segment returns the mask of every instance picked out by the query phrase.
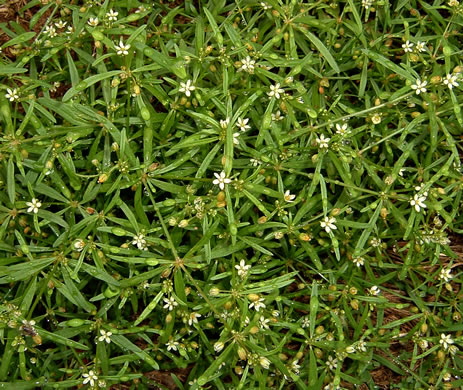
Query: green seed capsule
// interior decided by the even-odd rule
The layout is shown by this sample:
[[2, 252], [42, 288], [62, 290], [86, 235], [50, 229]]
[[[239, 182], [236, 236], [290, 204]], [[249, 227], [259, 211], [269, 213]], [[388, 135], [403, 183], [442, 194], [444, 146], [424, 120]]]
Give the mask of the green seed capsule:
[[68, 320], [66, 323], [67, 326], [74, 327], [78, 327], [83, 325], [85, 321], [83, 319], [79, 319], [75, 318], [76, 319]]
[[177, 202], [173, 199], [167, 199], [163, 201], [163, 205], [167, 207], [170, 207], [175, 205], [176, 203]]
[[140, 111], [142, 118], [146, 121], [148, 121], [149, 120], [151, 116], [149, 111], [146, 107], [142, 107]]
[[232, 236], [236, 236], [237, 234], [238, 228], [237, 230], [237, 225], [234, 223], [233, 223], [229, 225], [229, 229]]
[[116, 235], [119, 236], [123, 236], [127, 234], [127, 233], [124, 229], [117, 227], [115, 227], [111, 229], [111, 232]]

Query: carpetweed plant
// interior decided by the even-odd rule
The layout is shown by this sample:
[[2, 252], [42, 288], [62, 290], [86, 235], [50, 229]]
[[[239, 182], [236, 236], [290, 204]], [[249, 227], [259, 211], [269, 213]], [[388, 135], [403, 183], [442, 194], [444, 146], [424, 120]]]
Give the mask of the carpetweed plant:
[[461, 276], [462, 232], [462, 43], [463, 6], [457, 1], [194, 0], [158, 1], [35, 0], [9, 1], [0, 6], [0, 187], [0, 388], [227, 389], [434, 389], [463, 387], [463, 341]]

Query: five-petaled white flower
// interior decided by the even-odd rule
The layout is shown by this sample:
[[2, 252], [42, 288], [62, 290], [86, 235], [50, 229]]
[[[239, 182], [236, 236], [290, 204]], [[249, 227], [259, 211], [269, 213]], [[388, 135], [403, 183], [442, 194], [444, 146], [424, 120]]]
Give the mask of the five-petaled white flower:
[[167, 309], [171, 312], [178, 304], [173, 296], [167, 298], [163, 298], [163, 299], [166, 304], [162, 307]]
[[414, 84], [411, 85], [411, 88], [416, 91], [417, 96], [418, 95], [421, 93], [424, 93], [428, 90], [425, 88], [427, 84], [427, 81], [422, 81], [419, 79], [417, 79]]
[[296, 195], [292, 194], [290, 194], [290, 190], [286, 190], [286, 192], [284, 194], [284, 200], [289, 203], [293, 202], [296, 197]]
[[250, 303], [249, 308], [249, 309], [253, 308], [258, 312], [259, 312], [261, 308], [265, 308], [267, 306], [262, 302], [264, 302], [264, 298], [259, 298], [259, 299]]
[[443, 346], [444, 350], [446, 350], [448, 349], [450, 345], [454, 343], [454, 341], [451, 337], [451, 335], [441, 334], [439, 343]]
[[178, 342], [171, 339], [166, 343], [167, 348], [167, 352], [168, 351], [172, 350], [177, 352], [179, 343]]
[[362, 257], [355, 257], [353, 260], [354, 264], [358, 267], [360, 267], [364, 265], [364, 258]]
[[51, 26], [46, 26], [44, 33], [48, 35], [51, 39], [52, 38], [56, 36], [57, 36], [56, 30], [55, 27]]
[[64, 28], [67, 24], [67, 22], [60, 20], [59, 21], [55, 23], [56, 28], [60, 29]]
[[39, 209], [42, 205], [42, 203], [38, 200], [34, 198], [32, 198], [31, 202], [26, 202], [26, 204], [28, 207], [27, 212], [32, 212], [36, 214], [37, 214]]
[[337, 365], [337, 359], [333, 359], [333, 357], [331, 356], [329, 356], [327, 361], [326, 362], [327, 367], [331, 370], [334, 371], [336, 369]]
[[109, 21], [115, 21], [117, 20], [118, 12], [113, 10], [112, 8], [111, 10], [108, 10], [110, 11], [106, 13], [106, 17], [107, 17]]
[[348, 129], [348, 125], [347, 123], [343, 123], [341, 126], [338, 122], [336, 125], [336, 133], [342, 135], [340, 136], [344, 136], [349, 133]]
[[269, 325], [267, 324], [271, 321], [270, 320], [265, 318], [264, 316], [260, 316], [259, 320], [259, 324], [261, 328], [265, 329], [269, 329]]
[[280, 83], [276, 83], [275, 85], [271, 85], [270, 88], [270, 92], [269, 92], [266, 94], [270, 97], [275, 97], [276, 99], [280, 99], [280, 93], [284, 93], [284, 89], [280, 88]]
[[188, 97], [192, 96], [191, 95], [191, 91], [195, 90], [197, 88], [193, 85], [192, 80], [187, 80], [186, 83], [180, 82], [180, 86], [179, 91], [180, 92], [186, 93], [184, 94]]
[[143, 250], [147, 250], [146, 241], [144, 238], [145, 236], [141, 233], [138, 234], [133, 237], [133, 239], [132, 244], [137, 246], [139, 250], [140, 249]]
[[451, 273], [451, 269], [448, 269], [442, 268], [439, 274], [439, 279], [440, 279], [447, 283], [448, 282], [452, 279]]
[[447, 86], [448, 86], [449, 89], [453, 89], [453, 87], [458, 87], [459, 85], [459, 83], [457, 81], [457, 75], [447, 74], [446, 78], [443, 80], [443, 84]]
[[7, 94], [5, 94], [5, 97], [11, 102], [12, 102], [19, 99], [18, 91], [16, 88], [12, 88], [14, 89], [7, 88]]
[[335, 224], [336, 220], [334, 217], [331, 217], [325, 216], [323, 221], [320, 222], [321, 227], [328, 233], [330, 233], [332, 230], [336, 230], [337, 228]]
[[125, 56], [129, 54], [129, 50], [131, 46], [130, 44], [124, 44], [122, 40], [123, 39], [120, 39], [119, 44], [115, 44], [115, 48], [117, 52], [118, 55]]
[[245, 71], [251, 74], [254, 72], [255, 65], [256, 61], [251, 59], [248, 55], [247, 57], [241, 60], [242, 65], [241, 66], [238, 71]]
[[111, 341], [110, 336], [111, 338], [112, 332], [108, 331], [106, 331], [103, 329], [101, 329], [100, 332], [101, 336], [99, 336], [98, 341], [104, 341], [109, 344]]
[[329, 144], [330, 138], [325, 138], [325, 137], [322, 133], [319, 138], [316, 138], [316, 141], [320, 148], [328, 148], [329, 146]]
[[413, 43], [411, 43], [408, 39], [403, 45], [402, 43], [402, 48], [403, 48], [405, 53], [410, 52], [414, 51], [413, 50]]
[[251, 128], [251, 126], [249, 124], [248, 126], [249, 118], [238, 118], [237, 122], [237, 126], [239, 127], [242, 132], [245, 132], [246, 130]]
[[261, 164], [263, 163], [260, 160], [252, 158], [253, 159], [250, 159], [251, 164], [255, 167], [256, 167]]
[[238, 275], [243, 278], [247, 276], [248, 271], [251, 267], [251, 265], [246, 265], [246, 263], [244, 259], [240, 260], [240, 265], [235, 265], [235, 269], [239, 270], [238, 271]]
[[371, 295], [375, 296], [379, 295], [381, 291], [378, 287], [378, 286], [375, 285], [373, 286], [368, 290]]
[[73, 246], [76, 251], [82, 251], [85, 246], [85, 242], [81, 239], [79, 239], [74, 242]]
[[213, 180], [213, 184], [215, 185], [219, 185], [219, 187], [222, 191], [224, 189], [225, 185], [225, 184], [229, 184], [231, 181], [230, 179], [226, 177], [226, 175], [224, 171], [223, 170], [220, 174], [216, 173], [214, 173], [214, 176], [217, 178]]
[[98, 17], [92, 18], [94, 17], [90, 17], [87, 23], [88, 23], [89, 26], [96, 27], [99, 23]]
[[419, 41], [416, 44], [416, 48], [415, 46], [416, 51], [421, 52], [422, 52], [426, 51], [425, 42]]
[[427, 207], [425, 203], [424, 202], [426, 199], [426, 197], [422, 195], [417, 194], [416, 193], [412, 199], [411, 197], [410, 204], [412, 207], [413, 205], [417, 213], [421, 211], [421, 208], [425, 208]]
[[198, 318], [201, 317], [201, 314], [195, 312], [191, 312], [188, 319], [188, 325], [192, 326], [193, 324], [197, 324], [198, 322]]
[[280, 111], [279, 109], [276, 113], [272, 113], [271, 116], [272, 120], [275, 121], [280, 121], [284, 119], [284, 118], [283, 114], [282, 116]]
[[84, 379], [82, 383], [85, 385], [85, 384], [89, 383], [92, 388], [95, 384], [95, 380], [96, 382], [98, 379], [98, 378], [92, 369], [87, 373], [81, 374]]

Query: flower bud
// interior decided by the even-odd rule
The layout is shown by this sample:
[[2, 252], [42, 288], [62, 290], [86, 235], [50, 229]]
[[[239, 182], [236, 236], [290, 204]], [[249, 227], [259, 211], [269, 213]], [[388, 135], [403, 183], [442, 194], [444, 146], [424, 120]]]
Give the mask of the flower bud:
[[214, 344], [214, 349], [216, 353], [217, 353], [223, 350], [224, 347], [224, 343], [219, 341]]

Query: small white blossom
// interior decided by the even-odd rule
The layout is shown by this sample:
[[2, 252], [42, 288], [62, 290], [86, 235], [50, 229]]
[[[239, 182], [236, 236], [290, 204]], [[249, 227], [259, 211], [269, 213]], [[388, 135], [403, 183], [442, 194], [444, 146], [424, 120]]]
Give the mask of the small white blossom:
[[246, 265], [245, 260], [241, 259], [243, 260], [240, 260], [240, 264], [239, 265], [235, 265], [235, 269], [239, 270], [238, 271], [238, 275], [243, 278], [247, 276], [248, 271], [251, 267], [251, 265]]
[[191, 326], [198, 323], [198, 318], [201, 317], [201, 314], [194, 312], [190, 313], [190, 314], [188, 318], [188, 324]]
[[63, 29], [67, 24], [67, 22], [60, 20], [59, 21], [55, 23], [56, 28], [61, 29]]
[[67, 31], [66, 29], [66, 34], [72, 34], [74, 32], [74, 28], [72, 26], [68, 26]]
[[130, 44], [124, 44], [122, 40], [123, 39], [120, 39], [119, 44], [115, 44], [115, 48], [118, 55], [125, 56], [129, 54], [129, 50], [131, 46]]
[[53, 38], [57, 36], [56, 29], [52, 26], [46, 26], [44, 33], [48, 35], [51, 38]]
[[73, 245], [74, 249], [79, 252], [82, 251], [85, 246], [85, 242], [81, 239], [79, 239], [75, 241]]
[[179, 342], [178, 344], [178, 342], [171, 339], [166, 343], [167, 349], [167, 351], [172, 351], [170, 350], [177, 351], [178, 349]]
[[265, 10], [271, 9], [271, 6], [264, 2], [260, 2], [260, 4], [263, 8]]
[[365, 9], [369, 9], [370, 8], [372, 4], [372, 0], [362, 0], [362, 5]]
[[376, 296], [380, 294], [381, 290], [375, 285], [373, 286], [369, 289], [369, 293], [374, 296]]
[[109, 344], [111, 341], [110, 336], [111, 338], [112, 332], [108, 331], [107, 333], [104, 329], [101, 329], [100, 332], [101, 336], [97, 339], [100, 341], [104, 341]]
[[322, 133], [319, 138], [316, 138], [316, 141], [320, 148], [328, 148], [329, 144], [330, 138], [325, 138], [325, 137]]
[[39, 209], [42, 205], [42, 203], [38, 200], [34, 198], [30, 201], [32, 202], [26, 202], [26, 204], [28, 207], [27, 212], [32, 212], [36, 214], [37, 214]]
[[354, 345], [349, 345], [351, 346], [346, 347], [346, 352], [349, 354], [355, 353], [356, 351], [356, 349]]
[[457, 0], [450, 0], [448, 3], [449, 6], [452, 7], [457, 7], [459, 5], [459, 1]]
[[457, 81], [457, 75], [447, 74], [446, 78], [443, 80], [443, 84], [447, 86], [449, 89], [453, 89], [453, 87], [458, 87], [459, 85], [459, 83]]
[[233, 142], [235, 145], [239, 145], [239, 137], [241, 133], [240, 132], [237, 132], [233, 133]]
[[448, 282], [452, 279], [451, 270], [452, 269], [448, 269], [442, 268], [439, 274], [439, 279], [442, 280], [447, 283]]
[[280, 83], [276, 83], [275, 85], [271, 85], [270, 88], [270, 92], [269, 92], [266, 94], [270, 97], [275, 97], [276, 99], [280, 99], [280, 93], [284, 93], [284, 89], [280, 88]]
[[241, 66], [238, 70], [239, 71], [243, 71], [247, 72], [251, 74], [254, 73], [255, 65], [256, 61], [251, 59], [248, 55], [247, 57], [241, 60], [242, 65]]
[[227, 119], [221, 120], [219, 121], [220, 125], [220, 127], [224, 130], [226, 130], [230, 122], [230, 118], [225, 118]]
[[419, 346], [423, 351], [427, 349], [429, 345], [428, 341], [424, 339], [420, 339], [422, 340], [419, 340], [418, 344]]
[[294, 194], [290, 194], [290, 190], [287, 190], [284, 194], [284, 200], [289, 203], [292, 203], [296, 197], [296, 195]]
[[416, 91], [417, 96], [418, 95], [421, 93], [424, 93], [428, 90], [425, 88], [427, 84], [427, 81], [422, 81], [419, 79], [417, 79], [414, 84], [411, 85], [411, 88]]
[[19, 100], [18, 90], [15, 88], [12, 89], [8, 88], [7, 89], [7, 94], [5, 94], [5, 97], [11, 102], [16, 101], [14, 100]]
[[328, 233], [330, 233], [332, 230], [336, 230], [337, 228], [335, 224], [336, 220], [334, 217], [331, 217], [325, 216], [323, 221], [320, 222], [321, 227]]
[[250, 160], [251, 164], [255, 167], [256, 167], [261, 164], [263, 163], [257, 159], [253, 159], [255, 158], [251, 159]]
[[163, 301], [165, 302], [165, 306], [164, 304], [163, 308], [169, 309], [167, 310], [172, 311], [178, 304], [173, 296], [167, 298], [163, 298]]
[[224, 347], [224, 343], [219, 341], [214, 344], [214, 349], [216, 353], [217, 353], [223, 350]]
[[333, 371], [336, 369], [337, 365], [337, 359], [333, 359], [333, 357], [331, 356], [329, 356], [327, 362], [326, 360], [326, 364], [328, 368], [329, 369]]
[[279, 109], [276, 113], [272, 113], [271, 116], [272, 120], [275, 121], [280, 121], [284, 119], [284, 118], [283, 114], [282, 116], [280, 111]]
[[338, 122], [336, 125], [336, 133], [342, 135], [340, 136], [344, 136], [348, 134], [349, 132], [348, 128], [348, 124], [346, 123], [345, 123], [341, 125]]
[[186, 83], [180, 82], [180, 86], [179, 91], [180, 92], [186, 93], [184, 94], [188, 97], [192, 96], [191, 95], [191, 91], [195, 90], [197, 88], [193, 85], [192, 80], [187, 80]]
[[141, 232], [133, 237], [132, 245], [135, 245], [139, 248], [137, 249], [146, 250], [148, 249], [146, 245], [146, 239], [145, 241], [144, 236]]
[[358, 267], [360, 267], [364, 265], [364, 258], [362, 257], [355, 257], [353, 260], [354, 264]]
[[259, 299], [255, 301], [250, 303], [249, 308], [249, 309], [253, 308], [258, 312], [259, 312], [261, 308], [265, 308], [267, 306], [262, 302], [264, 302], [264, 298], [259, 298]]
[[448, 350], [450, 345], [454, 343], [454, 341], [451, 337], [451, 335], [441, 334], [439, 343], [441, 344], [444, 349], [444, 350]]
[[425, 203], [423, 202], [427, 199], [426, 198], [425, 196], [420, 196], [419, 194], [415, 194], [413, 198], [411, 198], [410, 203], [411, 206], [415, 206], [414, 207], [417, 213], [421, 211], [421, 208], [425, 208], [427, 207]]
[[245, 132], [246, 130], [251, 128], [251, 126], [249, 124], [248, 126], [249, 118], [238, 118], [237, 122], [237, 126], [239, 127], [242, 132]]
[[303, 318], [301, 322], [301, 327], [304, 328], [308, 328], [310, 325], [310, 320], [308, 316], [307, 316], [303, 317]]
[[217, 178], [213, 180], [213, 184], [215, 185], [219, 185], [219, 187], [222, 191], [224, 189], [225, 185], [225, 184], [229, 184], [232, 181], [228, 178], [227, 178], [224, 171], [223, 170], [220, 174], [216, 173], [214, 173], [214, 176]]
[[269, 369], [270, 365], [270, 360], [265, 357], [260, 357], [259, 360], [260, 365], [265, 369]]
[[87, 373], [82, 374], [82, 376], [84, 379], [82, 383], [85, 385], [85, 384], [89, 383], [92, 388], [95, 384], [95, 380], [96, 382], [98, 379], [93, 370], [91, 370]]
[[92, 18], [94, 17], [90, 17], [87, 23], [88, 23], [88, 25], [92, 27], [96, 27], [99, 23], [98, 17]]
[[408, 39], [403, 45], [402, 43], [402, 48], [403, 48], [405, 53], [410, 52], [410, 54], [413, 50], [413, 43], [411, 43]]
[[106, 13], [106, 17], [107, 17], [109, 21], [117, 21], [118, 12], [111, 9]]
[[416, 44], [416, 48], [415, 46], [416, 51], [421, 52], [422, 52], [426, 51], [425, 42], [419, 41]]
[[265, 318], [264, 316], [260, 316], [259, 320], [259, 324], [261, 328], [265, 329], [269, 329], [269, 325], [267, 324], [271, 321], [270, 320]]
[[366, 352], [367, 351], [366, 346], [366, 345], [365, 341], [361, 340], [357, 343], [357, 350], [364, 352]]

